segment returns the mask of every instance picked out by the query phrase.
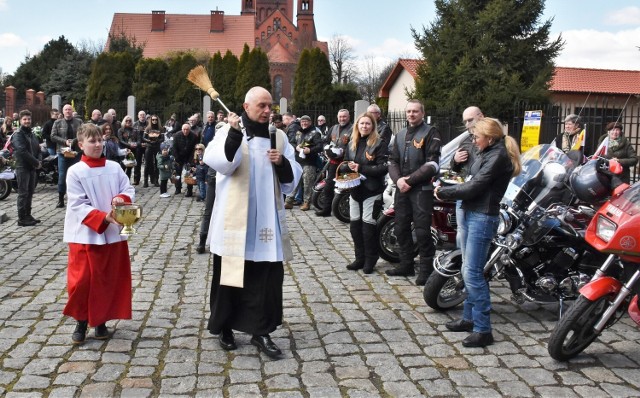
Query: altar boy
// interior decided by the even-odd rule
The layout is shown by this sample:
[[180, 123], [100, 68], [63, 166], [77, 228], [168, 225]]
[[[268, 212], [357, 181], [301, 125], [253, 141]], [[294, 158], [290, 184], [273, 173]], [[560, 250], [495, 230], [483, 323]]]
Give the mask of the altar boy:
[[109, 160], [102, 156], [104, 142], [100, 130], [92, 124], [82, 124], [77, 133], [78, 144], [83, 153], [80, 162], [69, 168], [66, 179], [68, 202], [65, 218], [63, 239], [69, 246], [67, 277], [69, 299], [62, 313], [77, 320], [77, 324], [72, 336], [72, 343], [81, 345], [85, 340], [88, 326], [95, 327], [95, 339], [107, 339], [110, 335], [105, 322], [114, 319], [132, 319], [131, 267], [127, 239], [120, 235], [120, 224], [113, 218], [112, 205], [133, 202], [135, 191], [119, 164]]

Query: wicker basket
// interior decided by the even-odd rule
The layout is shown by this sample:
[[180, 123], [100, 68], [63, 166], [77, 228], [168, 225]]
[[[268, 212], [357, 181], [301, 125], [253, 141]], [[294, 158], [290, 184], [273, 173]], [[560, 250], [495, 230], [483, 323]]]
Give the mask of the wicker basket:
[[130, 159], [127, 159], [123, 160], [123, 165], [127, 168], [131, 168], [135, 167], [137, 163], [135, 159], [131, 160]]
[[76, 158], [77, 156], [77, 152], [73, 151], [65, 151], [63, 152], [62, 153], [64, 158]]
[[195, 180], [197, 179], [190, 175], [186, 175], [184, 178], [184, 180], [185, 184], [190, 185], [196, 185], [197, 181]]
[[347, 161], [343, 161], [336, 169], [336, 175], [334, 179], [336, 187], [340, 189], [350, 189], [360, 185], [361, 181], [361, 176], [359, 173], [355, 172], [344, 173], [340, 173], [340, 169], [342, 165], [348, 163]]

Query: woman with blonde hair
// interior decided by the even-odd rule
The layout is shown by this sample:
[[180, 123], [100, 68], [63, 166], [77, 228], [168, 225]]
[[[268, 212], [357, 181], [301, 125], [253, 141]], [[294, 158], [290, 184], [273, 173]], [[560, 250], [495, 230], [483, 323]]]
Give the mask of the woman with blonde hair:
[[375, 202], [381, 199], [384, 188], [384, 177], [387, 172], [387, 145], [379, 136], [377, 132], [376, 119], [373, 114], [367, 112], [358, 117], [354, 126], [344, 159], [349, 169], [366, 177], [360, 184], [350, 191], [350, 231], [354, 244], [355, 260], [346, 267], [351, 270], [363, 269], [366, 274], [372, 273], [378, 258], [378, 249], [376, 235], [376, 221], [373, 215]]
[[497, 231], [498, 223], [499, 205], [511, 178], [521, 172], [520, 155], [516, 141], [511, 137], [504, 135], [501, 122], [493, 118], [485, 118], [477, 121], [473, 130], [472, 140], [477, 149], [477, 153], [474, 162], [470, 167], [466, 181], [458, 185], [446, 187], [437, 187], [433, 193], [438, 200], [462, 200], [463, 219], [457, 220], [459, 227], [458, 231], [463, 258], [462, 275], [468, 296], [464, 303], [463, 318], [446, 323], [447, 329], [456, 332], [471, 332], [462, 342], [464, 347], [484, 347], [493, 343], [490, 319], [491, 308], [489, 287], [483, 275], [483, 270], [488, 254], [491, 242]]

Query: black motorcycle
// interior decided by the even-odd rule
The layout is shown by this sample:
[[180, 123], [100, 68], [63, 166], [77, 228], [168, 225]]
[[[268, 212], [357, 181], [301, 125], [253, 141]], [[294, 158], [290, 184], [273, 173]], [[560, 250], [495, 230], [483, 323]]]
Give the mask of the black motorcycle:
[[15, 179], [15, 174], [10, 166], [9, 154], [9, 150], [1, 150], [0, 153], [0, 200], [3, 200], [7, 198], [11, 192], [12, 189], [11, 180]]
[[[396, 185], [388, 177], [386, 189], [383, 193], [383, 210], [379, 215], [376, 222], [378, 235], [379, 256], [391, 263], [400, 262], [399, 245], [395, 233], [395, 210], [393, 205]], [[438, 250], [450, 250], [455, 247], [455, 238], [457, 225], [455, 216], [455, 202], [434, 200], [431, 230], [431, 234], [435, 245]], [[450, 162], [461, 142], [467, 138], [468, 133], [464, 132], [441, 148], [439, 183], [447, 183], [445, 176], [448, 172]], [[412, 224], [411, 228], [414, 244], [414, 256], [418, 255], [419, 249]]]
[[[584, 232], [595, 211], [592, 207], [578, 202], [568, 183], [568, 177], [574, 169], [576, 163], [560, 150], [549, 145], [539, 145], [522, 154], [523, 172], [511, 180], [501, 204], [500, 223], [497, 236], [493, 240], [493, 249], [484, 268], [485, 279], [507, 279], [512, 293], [512, 300], [517, 303], [532, 302], [560, 302], [559, 311], [562, 316], [564, 300], [575, 299], [579, 294], [579, 289], [587, 283], [605, 257], [584, 242]], [[467, 298], [461, 274], [462, 259], [460, 249], [440, 255], [434, 263], [434, 271], [427, 282], [423, 293], [425, 301], [432, 309], [445, 310], [455, 307]]]
[[[36, 187], [38, 183], [50, 184], [53, 185], [57, 185], [59, 176], [58, 171], [58, 162], [57, 155], [49, 155], [48, 151], [46, 149], [42, 149], [42, 167], [36, 170]], [[17, 192], [17, 181], [14, 177], [10, 182], [12, 188]]]

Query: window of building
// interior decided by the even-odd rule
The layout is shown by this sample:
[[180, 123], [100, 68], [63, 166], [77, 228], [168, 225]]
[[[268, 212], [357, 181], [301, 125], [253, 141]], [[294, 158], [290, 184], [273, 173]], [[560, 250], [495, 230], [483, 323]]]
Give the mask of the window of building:
[[274, 78], [274, 85], [273, 83], [274, 89], [273, 96], [275, 101], [278, 103], [282, 96], [282, 83], [283, 85], [282, 76], [277, 74]]

